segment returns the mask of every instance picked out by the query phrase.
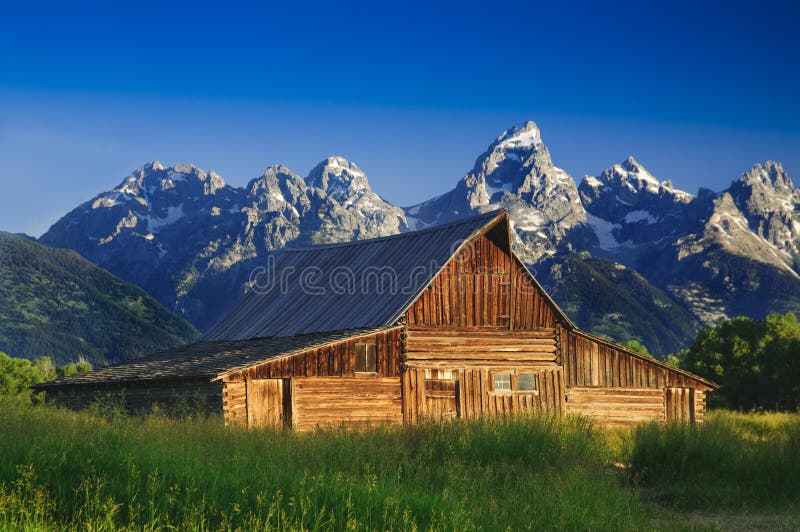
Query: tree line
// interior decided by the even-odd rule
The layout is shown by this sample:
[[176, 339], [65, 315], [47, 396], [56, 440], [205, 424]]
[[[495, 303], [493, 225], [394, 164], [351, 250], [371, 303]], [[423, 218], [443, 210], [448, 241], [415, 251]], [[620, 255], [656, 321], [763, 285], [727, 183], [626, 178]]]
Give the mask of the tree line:
[[737, 317], [720, 323], [714, 327], [702, 329], [689, 347], [666, 357], [666, 362], [696, 374], [720, 385], [719, 389], [709, 395], [709, 405], [739, 410], [769, 410], [794, 411], [800, 408], [800, 323], [793, 313], [780, 314], [774, 313], [761, 320], [744, 317]]
[[0, 400], [13, 400], [25, 403], [37, 402], [39, 398], [34, 394], [30, 387], [35, 384], [91, 370], [93, 366], [85, 361], [71, 362], [63, 366], [56, 366], [49, 357], [41, 357], [33, 361], [26, 359], [12, 357], [0, 351]]

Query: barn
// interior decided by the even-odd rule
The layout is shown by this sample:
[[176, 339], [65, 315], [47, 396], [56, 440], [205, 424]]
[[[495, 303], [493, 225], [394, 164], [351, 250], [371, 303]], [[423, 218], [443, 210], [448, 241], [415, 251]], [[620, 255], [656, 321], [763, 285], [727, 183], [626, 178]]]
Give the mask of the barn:
[[198, 342], [36, 386], [52, 400], [75, 407], [115, 398], [133, 412], [148, 412], [156, 403], [163, 406], [187, 405], [224, 416], [226, 423], [251, 427], [278, 426], [306, 430], [333, 424], [419, 423], [425, 421], [540, 412], [587, 415], [605, 424], [625, 424], [653, 420], [703, 421], [707, 395], [716, 384], [578, 329], [548, 295], [512, 250], [512, 231], [506, 211], [495, 211], [427, 229], [375, 239], [282, 250], [254, 275], [252, 289]]

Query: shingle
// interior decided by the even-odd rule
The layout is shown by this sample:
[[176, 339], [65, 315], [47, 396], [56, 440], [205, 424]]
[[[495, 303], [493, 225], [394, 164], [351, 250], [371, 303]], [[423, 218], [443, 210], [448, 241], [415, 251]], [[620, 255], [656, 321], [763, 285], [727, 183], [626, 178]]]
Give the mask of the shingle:
[[202, 341], [151, 354], [124, 362], [75, 375], [36, 385], [36, 389], [44, 390], [49, 388], [76, 385], [109, 384], [139, 381], [168, 380], [190, 378], [213, 378], [230, 371], [250, 366], [275, 358], [289, 355], [312, 348], [379, 331], [385, 328], [350, 330], [272, 338], [256, 338], [243, 341]]

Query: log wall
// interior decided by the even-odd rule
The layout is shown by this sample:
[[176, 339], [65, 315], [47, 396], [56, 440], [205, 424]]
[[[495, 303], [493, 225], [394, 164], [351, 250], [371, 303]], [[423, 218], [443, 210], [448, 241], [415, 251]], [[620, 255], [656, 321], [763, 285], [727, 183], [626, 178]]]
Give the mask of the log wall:
[[316, 377], [312, 378], [295, 378], [291, 380], [292, 388], [292, 428], [303, 431], [328, 426], [364, 424], [375, 425], [383, 423], [402, 423], [402, 398], [399, 378], [366, 377], [362, 378], [334, 378]]
[[[555, 328], [541, 328], [525, 331], [496, 330], [476, 328], [442, 329], [410, 324], [406, 331], [405, 371], [403, 377], [404, 417], [409, 424], [431, 420], [436, 421], [458, 417], [469, 418], [520, 414], [527, 412], [549, 411], [558, 414], [563, 413], [564, 386], [562, 372], [558, 362], [558, 341]], [[493, 390], [495, 373], [511, 374], [512, 390]], [[535, 374], [536, 390], [517, 390], [518, 374]]]
[[[368, 375], [374, 378], [388, 378], [397, 385], [399, 391], [402, 344], [401, 330], [397, 328], [340, 342], [309, 350], [305, 352], [268, 361], [230, 374], [225, 377], [223, 385], [223, 412], [227, 423], [249, 426], [253, 425], [253, 415], [248, 416], [248, 402], [246, 381], [255, 381], [267, 379], [284, 379], [286, 387], [292, 382], [313, 377], [321, 383], [330, 383], [334, 389], [337, 381], [352, 383], [356, 376]], [[377, 373], [361, 374], [354, 371], [355, 351], [355, 343], [376, 343]], [[284, 387], [284, 396], [288, 397], [289, 402], [283, 406], [283, 415], [285, 420], [295, 426], [294, 418], [303, 419], [304, 413], [296, 409], [293, 403], [292, 391]], [[358, 391], [353, 391], [354, 409], [362, 408], [358, 403]], [[299, 427], [307, 426], [309, 422], [301, 421]]]
[[570, 414], [578, 414], [594, 418], [603, 423], [611, 425], [637, 423], [647, 421], [665, 421], [664, 390], [652, 388], [616, 387], [572, 387], [566, 388], [566, 412]]
[[[486, 367], [469, 367], [461, 369], [447, 370], [449, 379], [441, 379], [443, 370], [408, 366], [403, 376], [403, 414], [407, 424], [451, 419], [506, 416], [540, 412], [550, 412], [556, 415], [564, 414], [564, 390], [562, 373], [559, 367], [542, 367], [536, 368], [512, 366], [496, 366], [490, 369]], [[508, 373], [514, 376], [520, 373], [535, 373], [536, 391], [499, 391], [493, 389], [493, 377], [495, 373]]]
[[558, 360], [558, 341], [555, 328], [542, 328], [526, 331], [493, 330], [476, 328], [466, 329], [440, 329], [432, 327], [416, 326], [408, 325], [405, 334], [405, 354], [403, 360], [409, 364], [416, 365], [451, 367], [462, 367], [466, 365], [490, 366], [500, 364], [537, 365], [556, 364]]

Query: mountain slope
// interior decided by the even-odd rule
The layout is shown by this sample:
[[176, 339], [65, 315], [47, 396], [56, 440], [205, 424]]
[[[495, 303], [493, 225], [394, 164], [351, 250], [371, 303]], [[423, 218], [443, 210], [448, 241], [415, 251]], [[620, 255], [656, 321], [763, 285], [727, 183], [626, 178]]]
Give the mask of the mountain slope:
[[69, 250], [51, 248], [8, 233], [0, 232], [0, 350], [14, 356], [32, 358], [49, 355], [58, 365], [83, 357], [94, 365], [125, 360], [141, 354], [182, 343], [196, 338], [199, 334], [190, 324], [166, 310], [140, 288], [123, 282]]
[[540, 264], [537, 268], [538, 278], [559, 305], [579, 327], [618, 341], [637, 340], [645, 344], [653, 355], [662, 356], [682, 348], [698, 329], [700, 323], [693, 315], [664, 292], [653, 286], [637, 272], [618, 263], [595, 257], [584, 252], [566, 254]]

